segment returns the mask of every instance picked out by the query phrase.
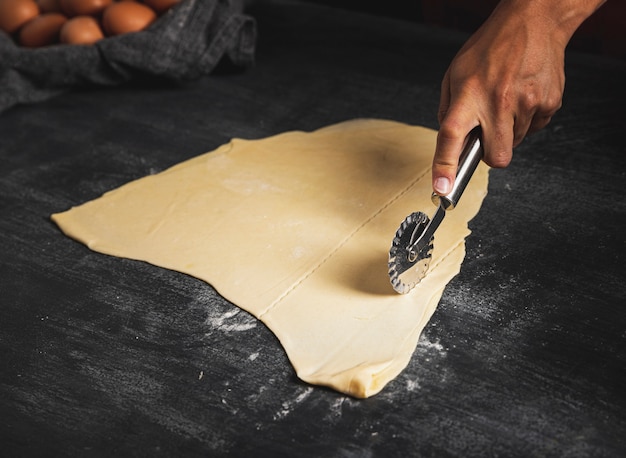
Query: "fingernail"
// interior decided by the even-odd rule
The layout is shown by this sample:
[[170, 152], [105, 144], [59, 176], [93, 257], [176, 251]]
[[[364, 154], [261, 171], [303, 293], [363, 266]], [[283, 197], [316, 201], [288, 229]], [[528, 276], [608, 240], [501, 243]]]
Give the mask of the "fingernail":
[[437, 193], [441, 195], [447, 195], [450, 190], [450, 181], [448, 178], [444, 177], [440, 177], [436, 179], [434, 184], [434, 188]]

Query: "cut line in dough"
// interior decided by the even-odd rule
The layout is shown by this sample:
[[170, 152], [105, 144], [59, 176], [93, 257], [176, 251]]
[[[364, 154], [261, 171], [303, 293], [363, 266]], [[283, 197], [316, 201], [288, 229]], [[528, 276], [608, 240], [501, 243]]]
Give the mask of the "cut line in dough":
[[280, 340], [299, 378], [309, 383], [323, 385], [358, 398], [376, 394], [406, 367], [417, 344], [419, 336], [434, 311], [447, 282], [458, 273], [464, 257], [464, 239], [469, 233], [467, 223], [478, 211], [487, 190], [488, 168], [481, 163], [456, 209], [448, 214], [437, 232], [431, 267], [423, 281], [408, 295], [398, 295], [392, 290], [387, 273], [388, 250], [396, 230], [408, 213], [419, 210], [432, 214], [434, 207], [430, 201], [430, 168], [437, 132], [426, 128], [383, 120], [353, 120], [309, 132], [289, 132], [259, 140], [235, 140], [212, 151], [176, 165], [160, 173], [135, 180], [101, 197], [51, 217], [65, 234], [102, 253], [139, 260], [194, 276], [211, 284], [222, 296], [262, 320]]

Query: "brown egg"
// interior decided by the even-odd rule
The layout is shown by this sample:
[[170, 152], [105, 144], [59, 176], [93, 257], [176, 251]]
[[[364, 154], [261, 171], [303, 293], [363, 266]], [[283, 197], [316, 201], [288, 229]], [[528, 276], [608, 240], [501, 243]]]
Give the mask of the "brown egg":
[[108, 6], [114, 1], [112, 0], [59, 0], [62, 11], [69, 16], [90, 15], [98, 15]]
[[179, 3], [181, 0], [144, 0], [144, 3], [153, 9], [158, 13], [156, 14], [161, 14], [168, 10], [173, 6]]
[[0, 29], [11, 35], [18, 30], [21, 26], [25, 24], [39, 14], [39, 8], [37, 4], [34, 0], [0, 0]]
[[108, 35], [116, 35], [139, 31], [144, 29], [148, 26], [156, 19], [156, 12], [144, 4], [125, 1], [112, 4], [104, 10], [102, 18], [103, 27]]
[[37, 3], [41, 12], [43, 13], [54, 12], [61, 12], [61, 8], [59, 2], [59, 0], [36, 0]]
[[66, 44], [73, 44], [90, 45], [103, 38], [104, 38], [103, 33], [96, 19], [90, 16], [78, 16], [68, 20], [61, 29], [60, 34], [60, 42]]
[[20, 29], [18, 39], [19, 44], [26, 47], [39, 47], [49, 45], [58, 42], [60, 30], [67, 20], [65, 16], [59, 13], [45, 13], [36, 17], [27, 23]]

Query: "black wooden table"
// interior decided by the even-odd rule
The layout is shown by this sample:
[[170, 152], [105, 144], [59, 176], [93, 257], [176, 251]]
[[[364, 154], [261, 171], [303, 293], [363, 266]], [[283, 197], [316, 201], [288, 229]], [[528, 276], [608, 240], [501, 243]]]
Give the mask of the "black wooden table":
[[18, 106], [0, 115], [0, 442], [2, 456], [262, 456], [274, 457], [511, 456], [626, 456], [626, 355], [625, 200], [626, 148], [624, 144], [626, 63], [573, 53], [567, 56], [567, 87], [563, 107], [549, 127], [522, 143], [509, 169], [492, 171], [488, 195], [478, 216], [472, 221], [463, 270], [450, 284], [407, 369], [379, 395], [363, 401], [299, 382], [276, 338], [268, 329], [197, 279], [139, 262], [100, 255], [63, 236], [48, 215], [96, 197], [106, 191], [219, 146], [234, 137], [259, 138], [294, 129], [310, 130], [354, 117], [386, 118], [435, 128], [440, 82], [445, 68], [465, 37], [450, 31], [338, 10], [275, 0], [263, 2], [251, 11], [259, 21], [258, 63], [249, 71], [217, 74], [189, 84], [135, 82], [124, 87], [75, 91], [35, 105]]

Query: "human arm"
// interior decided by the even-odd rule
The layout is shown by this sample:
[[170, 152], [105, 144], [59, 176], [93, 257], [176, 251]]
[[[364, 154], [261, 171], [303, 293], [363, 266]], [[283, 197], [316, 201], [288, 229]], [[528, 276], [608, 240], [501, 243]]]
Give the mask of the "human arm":
[[476, 126], [481, 126], [485, 162], [492, 167], [506, 167], [511, 161], [513, 147], [518, 145], [527, 134], [545, 127], [560, 107], [565, 83], [564, 64], [565, 47], [580, 24], [603, 4], [605, 0], [502, 0], [484, 24], [471, 36], [452, 61], [443, 79], [438, 117], [440, 125], [432, 172], [433, 188], [439, 195], [446, 195], [452, 187], [463, 143], [468, 133]]

